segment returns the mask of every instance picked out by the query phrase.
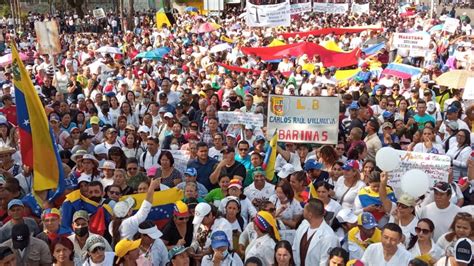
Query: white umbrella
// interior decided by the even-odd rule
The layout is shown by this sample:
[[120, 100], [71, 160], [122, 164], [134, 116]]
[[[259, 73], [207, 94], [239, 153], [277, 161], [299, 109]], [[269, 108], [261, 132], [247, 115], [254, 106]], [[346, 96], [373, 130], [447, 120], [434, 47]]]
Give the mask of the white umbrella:
[[228, 43], [220, 43], [222, 44], [218, 44], [214, 46], [210, 49], [210, 53], [216, 53], [224, 51], [229, 49], [233, 49], [232, 48]]
[[96, 52], [102, 53], [117, 54], [122, 54], [122, 52], [120, 48], [109, 46], [104, 46], [97, 49]]
[[92, 63], [88, 65], [88, 69], [89, 68], [91, 73], [99, 74], [98, 73], [99, 66], [101, 68], [102, 72], [109, 72], [113, 70], [111, 69], [101, 61], [99, 60], [97, 60]]

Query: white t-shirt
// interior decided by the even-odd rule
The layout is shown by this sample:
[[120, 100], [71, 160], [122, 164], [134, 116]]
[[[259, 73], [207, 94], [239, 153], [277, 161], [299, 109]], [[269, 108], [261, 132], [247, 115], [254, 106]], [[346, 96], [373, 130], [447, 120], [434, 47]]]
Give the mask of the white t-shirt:
[[255, 184], [252, 182], [248, 187], [244, 189], [244, 193], [248, 198], [251, 202], [252, 201], [257, 198], [260, 199], [268, 199], [275, 193], [275, 189], [274, 185], [270, 184], [271, 183], [266, 182], [264, 187], [261, 191], [255, 188]]
[[362, 260], [365, 266], [394, 266], [409, 265], [409, 261], [414, 257], [406, 250], [399, 247], [396, 252], [388, 262], [386, 262], [383, 253], [383, 248], [381, 243], [376, 243], [369, 245], [365, 251], [363, 256], [361, 260]]
[[[287, 208], [282, 212], [278, 218], [285, 220], [292, 219], [294, 219], [297, 215], [301, 215], [303, 213], [303, 209], [300, 204], [297, 200], [293, 199], [291, 202], [287, 203]], [[274, 203], [275, 207], [277, 210], [281, 208], [282, 204], [281, 202], [276, 195], [272, 195], [269, 199], [270, 202]]]
[[343, 176], [339, 178], [338, 178], [337, 182], [336, 182], [334, 190], [335, 192], [335, 196], [338, 202], [340, 202], [343, 195], [345, 194], [345, 195], [342, 202], [342, 208], [354, 209], [353, 208], [354, 203], [359, 191], [366, 186], [363, 182], [359, 180], [355, 185], [350, 188], [347, 187], [344, 183], [345, 178]]
[[[428, 254], [436, 261], [440, 259], [445, 254], [443, 249], [438, 246], [433, 240], [430, 241], [432, 242], [431, 245], [432, 245], [431, 249]], [[410, 251], [414, 258], [422, 255], [420, 250], [418, 242], [417, 242]]]
[[455, 216], [461, 210], [458, 206], [451, 203], [448, 207], [444, 209], [440, 209], [437, 207], [435, 202], [434, 202], [427, 205], [421, 209], [420, 218], [428, 218], [434, 223], [435, 227], [433, 234], [433, 240], [437, 241], [441, 235], [448, 231], [452, 223]]
[[210, 149], [209, 147], [209, 151], [208, 153], [209, 157], [210, 157], [219, 161], [221, 161], [223, 159], [223, 155], [219, 149], [218, 151], [215, 147], [211, 147]]

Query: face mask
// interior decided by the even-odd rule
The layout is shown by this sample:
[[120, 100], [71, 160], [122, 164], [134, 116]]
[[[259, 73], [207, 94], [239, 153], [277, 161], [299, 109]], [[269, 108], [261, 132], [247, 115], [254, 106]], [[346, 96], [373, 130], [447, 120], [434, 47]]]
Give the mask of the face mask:
[[102, 197], [90, 197], [91, 200], [95, 202], [100, 203], [102, 199]]
[[77, 236], [82, 237], [88, 234], [89, 230], [88, 231], [88, 226], [84, 226], [86, 227], [76, 228], [74, 231]]
[[238, 98], [235, 96], [231, 96], [228, 98], [232, 101], [234, 101]]
[[171, 144], [170, 147], [171, 150], [178, 150], [179, 148], [180, 147], [176, 144]]

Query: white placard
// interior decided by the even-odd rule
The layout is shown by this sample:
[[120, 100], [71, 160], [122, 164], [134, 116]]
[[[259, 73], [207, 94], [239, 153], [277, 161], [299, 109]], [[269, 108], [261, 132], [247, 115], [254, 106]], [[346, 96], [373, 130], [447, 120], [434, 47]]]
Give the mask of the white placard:
[[54, 20], [50, 21], [45, 21], [43, 22], [39, 21], [35, 21], [34, 25], [35, 31], [37, 38], [36, 38], [38, 45], [39, 53], [42, 54], [53, 55], [61, 53], [61, 45], [59, 37], [59, 28], [57, 22]]
[[263, 127], [263, 114], [248, 113], [232, 111], [227, 112], [225, 111], [219, 111], [218, 114], [219, 123], [222, 124], [239, 124], [251, 126], [260, 128]]
[[[302, 14], [307, 12], [311, 12], [312, 9], [310, 0], [306, 0], [308, 1], [305, 3], [293, 3], [293, 1], [290, 1], [291, 7], [291, 13], [292, 15], [297, 14]], [[296, 0], [295, 2], [297, 2]]]
[[413, 49], [424, 50], [429, 48], [430, 40], [430, 35], [426, 33], [421, 32], [418, 32], [414, 33], [394, 33], [393, 44], [397, 49]]
[[190, 158], [188, 153], [186, 152], [188, 151], [180, 150], [166, 150], [168, 151], [173, 155], [174, 161], [174, 167], [182, 173], [186, 173], [185, 172], [187, 168], [187, 165]]
[[455, 33], [460, 23], [460, 20], [458, 19], [447, 17], [444, 22], [442, 30], [447, 32], [454, 33]]
[[466, 80], [465, 87], [464, 85], [464, 90], [463, 94], [462, 99], [467, 100], [474, 100], [474, 77], [468, 77]]
[[292, 96], [270, 95], [267, 120], [267, 134], [270, 139], [276, 130], [279, 141], [288, 142], [307, 143], [336, 144], [338, 140], [339, 108], [339, 101], [337, 97], [314, 97]]
[[316, 12], [322, 13], [339, 14], [344, 14], [348, 12], [349, 8], [349, 4], [345, 3], [336, 4], [334, 3], [313, 3], [313, 11]]
[[255, 27], [275, 27], [282, 26], [286, 27], [290, 26], [291, 22], [291, 8], [288, 0], [282, 3], [277, 4], [265, 5], [259, 5], [253, 4], [248, 0], [247, 1], [247, 5], [246, 22], [248, 26]]
[[353, 3], [351, 7], [351, 12], [357, 14], [369, 14], [370, 10], [370, 3], [362, 4]]
[[400, 155], [401, 159], [401, 163], [399, 167], [395, 170], [389, 173], [390, 178], [388, 184], [393, 188], [395, 193], [397, 197], [401, 195], [401, 177], [409, 170], [413, 169], [417, 169], [421, 170], [427, 174], [431, 179], [430, 187], [437, 182], [442, 181], [448, 182], [448, 170], [451, 165], [451, 160], [449, 156], [445, 155], [441, 155], [428, 153], [410, 152], [398, 150], [397, 151]]
[[103, 8], [98, 8], [93, 10], [93, 14], [94, 18], [99, 19], [106, 18], [106, 16]]
[[224, 9], [224, 0], [203, 0], [203, 9], [209, 11], [223, 11]]

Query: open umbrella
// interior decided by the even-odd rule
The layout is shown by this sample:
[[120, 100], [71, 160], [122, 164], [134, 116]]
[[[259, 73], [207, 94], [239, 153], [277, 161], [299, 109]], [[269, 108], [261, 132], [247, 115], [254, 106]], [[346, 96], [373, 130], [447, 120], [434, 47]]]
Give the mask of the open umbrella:
[[[12, 62], [12, 54], [7, 54], [5, 55], [0, 57], [0, 66], [6, 66], [11, 64]], [[19, 54], [21, 60], [25, 60], [29, 57], [28, 56], [22, 53]]]
[[211, 54], [212, 53], [216, 53], [224, 51], [229, 49], [233, 49], [232, 48], [228, 43], [222, 43], [218, 44], [214, 46], [209, 50]]
[[169, 53], [171, 49], [167, 47], [162, 47], [160, 48], [159, 48], [149, 51], [142, 52], [137, 55], [136, 58], [142, 58], [154, 60], [163, 58], [165, 55]]
[[189, 6], [185, 8], [185, 12], [198, 12], [198, 9], [197, 8], [192, 6]]
[[96, 52], [101, 53], [117, 54], [121, 54], [123, 53], [121, 49], [117, 47], [108, 46], [104, 46], [97, 49]]
[[114, 70], [110, 68], [100, 60], [97, 60], [92, 63], [88, 65], [88, 67], [92, 74], [93, 73], [98, 74], [98, 69], [101, 68], [101, 72], [110, 72]]
[[215, 23], [214, 23], [207, 22], [200, 25], [197, 31], [199, 33], [206, 33], [214, 31], [220, 28], [221, 26]]
[[474, 72], [469, 71], [465, 70], [453, 70], [446, 72], [441, 75], [436, 79], [436, 83], [440, 86], [445, 86], [449, 88], [453, 88], [457, 89], [464, 88], [466, 84], [467, 79], [470, 77], [474, 77]]

